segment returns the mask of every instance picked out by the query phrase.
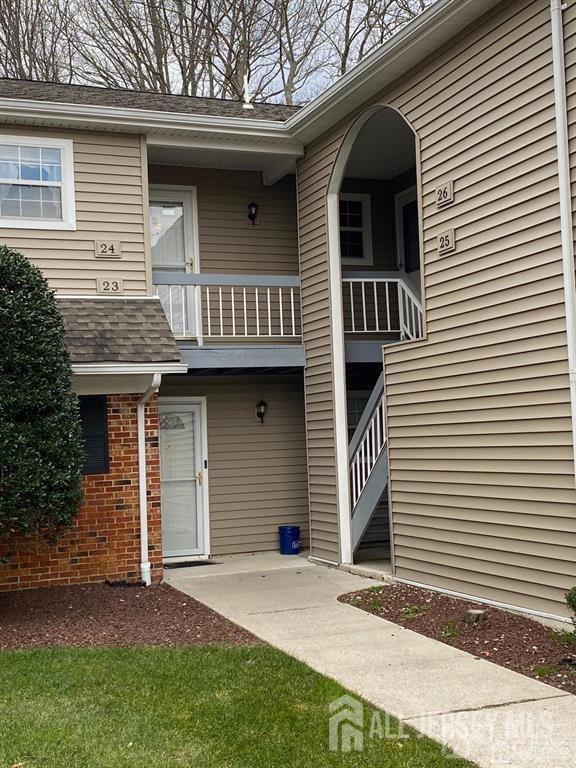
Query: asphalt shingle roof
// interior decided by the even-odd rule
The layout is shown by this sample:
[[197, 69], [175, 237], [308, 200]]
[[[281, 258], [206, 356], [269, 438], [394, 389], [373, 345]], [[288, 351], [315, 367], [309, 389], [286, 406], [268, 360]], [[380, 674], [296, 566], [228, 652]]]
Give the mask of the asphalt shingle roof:
[[199, 97], [194, 97], [77, 85], [62, 84], [10, 79], [0, 79], [0, 97], [86, 105], [94, 105], [197, 115], [259, 119], [284, 122], [299, 109], [298, 108], [279, 104], [254, 103], [254, 109], [244, 109], [241, 101]]
[[72, 363], [145, 363], [180, 362], [180, 351], [171, 331], [160, 302], [153, 298], [117, 298], [113, 299], [83, 298], [56, 298], [63, 317], [67, 343]]

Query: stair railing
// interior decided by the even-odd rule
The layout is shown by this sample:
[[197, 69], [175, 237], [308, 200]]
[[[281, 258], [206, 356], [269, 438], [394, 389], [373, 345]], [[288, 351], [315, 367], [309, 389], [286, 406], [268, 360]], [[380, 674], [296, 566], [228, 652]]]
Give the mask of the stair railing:
[[352, 500], [352, 511], [355, 508], [377, 462], [386, 445], [386, 429], [385, 425], [383, 393], [384, 387], [384, 377], [382, 373], [375, 386], [359, 423], [350, 442], [349, 448], [350, 464], [350, 481]]

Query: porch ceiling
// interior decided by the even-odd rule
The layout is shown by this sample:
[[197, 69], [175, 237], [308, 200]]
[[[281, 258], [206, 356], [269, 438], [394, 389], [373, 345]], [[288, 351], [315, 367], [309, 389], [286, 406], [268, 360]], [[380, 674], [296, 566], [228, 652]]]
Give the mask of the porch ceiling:
[[286, 175], [295, 172], [297, 158], [303, 154], [302, 146], [296, 143], [262, 142], [258, 144], [230, 145], [221, 141], [217, 147], [211, 146], [205, 142], [180, 142], [166, 137], [157, 136], [148, 138], [148, 162], [152, 165], [165, 165], [234, 170], [256, 171], [263, 173], [264, 184], [271, 184]]

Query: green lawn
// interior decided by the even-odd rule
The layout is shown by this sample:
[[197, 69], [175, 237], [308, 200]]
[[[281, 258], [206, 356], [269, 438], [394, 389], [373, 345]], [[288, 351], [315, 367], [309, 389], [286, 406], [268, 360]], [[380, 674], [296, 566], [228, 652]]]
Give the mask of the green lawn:
[[[57, 649], [0, 653], [0, 768], [181, 768], [307, 768], [331, 766], [369, 766], [373, 768], [463, 768], [470, 764], [444, 754], [439, 746], [426, 739], [412, 735], [407, 739], [369, 739], [367, 726], [363, 753], [333, 753], [328, 750], [328, 703], [345, 693], [341, 686], [272, 648], [196, 646], [183, 648]], [[372, 717], [366, 704], [366, 723]]]

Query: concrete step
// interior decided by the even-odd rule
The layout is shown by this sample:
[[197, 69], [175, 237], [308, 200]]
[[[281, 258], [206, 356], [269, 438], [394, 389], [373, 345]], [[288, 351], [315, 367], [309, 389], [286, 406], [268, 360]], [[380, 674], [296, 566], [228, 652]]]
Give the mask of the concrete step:
[[375, 580], [388, 584], [394, 583], [394, 579], [391, 568], [391, 562], [388, 560], [378, 561], [380, 560], [369, 560], [365, 562], [354, 564], [341, 564], [340, 569], [352, 574]]

